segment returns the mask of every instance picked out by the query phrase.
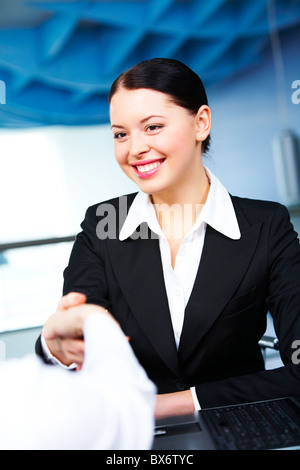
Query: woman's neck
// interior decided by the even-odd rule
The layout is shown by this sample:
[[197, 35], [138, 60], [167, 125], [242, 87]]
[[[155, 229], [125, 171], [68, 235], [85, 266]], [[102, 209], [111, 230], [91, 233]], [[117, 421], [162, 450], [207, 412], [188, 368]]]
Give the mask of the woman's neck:
[[165, 192], [156, 193], [151, 195], [151, 202], [157, 206], [162, 205], [174, 206], [172, 205], [178, 205], [182, 206], [190, 204], [194, 206], [199, 205], [204, 205], [207, 198], [210, 186], [209, 180], [206, 173], [205, 168], [201, 165], [198, 171], [193, 174], [192, 178], [188, 179], [185, 183], [173, 188], [168, 188]]
[[175, 188], [163, 194], [152, 194], [151, 199], [154, 206], [159, 223], [165, 235], [169, 241], [182, 240], [186, 234], [190, 231], [202, 209], [206, 201], [209, 191], [210, 185], [207, 175], [203, 166], [200, 173], [185, 187]]

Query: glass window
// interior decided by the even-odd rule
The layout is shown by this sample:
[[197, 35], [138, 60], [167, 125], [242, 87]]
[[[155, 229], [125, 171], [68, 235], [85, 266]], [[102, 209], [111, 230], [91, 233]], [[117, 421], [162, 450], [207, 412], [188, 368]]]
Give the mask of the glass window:
[[20, 248], [6, 251], [0, 255], [0, 332], [18, 329], [27, 328], [43, 325], [45, 321], [55, 310], [62, 293], [63, 275], [63, 271], [68, 261], [72, 243], [58, 243], [60, 244], [47, 245], [24, 248]]
[[[0, 129], [0, 245], [73, 236], [81, 230], [80, 226], [88, 206], [124, 194], [136, 191], [136, 187], [121, 171], [115, 160], [113, 150], [113, 136], [109, 125], [97, 126], [54, 126], [25, 129]], [[63, 271], [67, 264], [72, 246], [72, 242], [0, 251], [0, 331], [38, 326], [42, 325], [47, 317], [53, 313], [62, 294], [63, 278]]]

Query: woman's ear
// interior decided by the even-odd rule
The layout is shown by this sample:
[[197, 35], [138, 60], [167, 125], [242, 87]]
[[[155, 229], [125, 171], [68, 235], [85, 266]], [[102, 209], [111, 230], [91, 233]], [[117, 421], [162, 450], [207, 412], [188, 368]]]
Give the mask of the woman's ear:
[[208, 105], [202, 105], [199, 109], [196, 116], [196, 140], [199, 141], [203, 141], [207, 138], [210, 133], [211, 127], [211, 111]]

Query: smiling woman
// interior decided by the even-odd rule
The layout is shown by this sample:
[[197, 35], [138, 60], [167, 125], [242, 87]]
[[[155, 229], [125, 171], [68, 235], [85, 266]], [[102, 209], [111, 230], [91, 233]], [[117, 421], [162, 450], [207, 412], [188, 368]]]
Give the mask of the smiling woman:
[[[194, 194], [195, 201], [201, 199], [203, 189], [198, 183], [199, 179], [206, 180], [205, 172], [201, 163], [201, 144], [209, 134], [210, 128], [210, 111], [207, 105], [202, 105], [194, 115], [184, 108], [175, 104], [172, 97], [161, 92], [144, 88], [133, 90], [128, 90], [121, 85], [112, 97], [110, 103], [110, 116], [115, 139], [115, 156], [120, 166], [127, 176], [133, 180], [142, 191], [152, 195], [153, 200], [158, 203], [164, 199], [170, 204], [177, 202], [178, 192], [188, 194], [191, 187], [199, 189]], [[196, 186], [191, 180], [197, 181]]]
[[[128, 90], [146, 89], [158, 91], [168, 96], [170, 100], [179, 106], [185, 109], [192, 115], [196, 115], [199, 109], [203, 105], [208, 105], [206, 92], [200, 77], [184, 64], [180, 61], [157, 58], [150, 61], [143, 61], [120, 75], [114, 82], [111, 87], [108, 99], [110, 104], [113, 96], [121, 86]], [[203, 153], [207, 151], [209, 147], [210, 139], [209, 133], [203, 143]]]
[[[137, 357], [158, 388], [156, 417], [192, 412], [196, 409], [299, 394], [300, 366], [293, 363], [291, 346], [300, 336], [300, 245], [289, 219], [288, 211], [278, 203], [245, 199], [230, 195], [223, 185], [203, 164], [202, 157], [208, 148], [211, 125], [211, 112], [201, 80], [193, 71], [178, 61], [169, 59], [152, 59], [141, 63], [124, 73], [113, 83], [109, 97], [111, 125], [114, 137], [115, 157], [121, 169], [139, 187], [139, 192], [89, 207], [73, 248], [68, 266], [64, 273], [64, 293], [75, 291], [85, 293], [88, 302], [100, 305], [109, 310], [124, 330]], [[259, 341], [265, 331], [268, 312], [272, 313], [284, 367], [265, 371]], [[114, 215], [117, 237], [112, 237], [97, 229], [106, 217], [105, 213], [110, 206]], [[60, 352], [52, 344], [39, 344], [40, 354], [53, 362]], [[127, 211], [124, 218], [120, 217], [125, 199]], [[62, 356], [64, 364], [71, 363], [67, 353]]]

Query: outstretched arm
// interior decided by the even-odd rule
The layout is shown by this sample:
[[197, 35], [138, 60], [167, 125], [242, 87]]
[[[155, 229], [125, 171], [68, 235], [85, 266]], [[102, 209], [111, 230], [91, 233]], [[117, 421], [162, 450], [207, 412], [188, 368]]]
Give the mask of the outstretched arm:
[[85, 352], [83, 366], [79, 372], [73, 373], [58, 367], [49, 367], [33, 356], [17, 360], [8, 361], [0, 369], [1, 388], [0, 393], [0, 449], [149, 449], [152, 444], [155, 389], [136, 359], [126, 338], [117, 324], [109, 314], [100, 312], [100, 308], [89, 305], [76, 306], [72, 311], [57, 311], [47, 323], [46, 337], [61, 338], [83, 336], [85, 341]]

